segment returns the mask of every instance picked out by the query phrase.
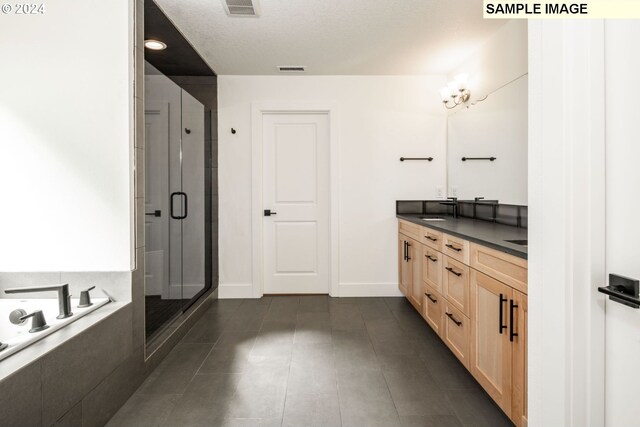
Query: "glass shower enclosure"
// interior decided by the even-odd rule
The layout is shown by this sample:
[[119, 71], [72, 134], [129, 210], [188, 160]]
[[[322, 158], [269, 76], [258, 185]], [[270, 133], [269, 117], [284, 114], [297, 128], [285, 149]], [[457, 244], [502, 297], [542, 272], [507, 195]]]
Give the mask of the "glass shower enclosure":
[[147, 62], [145, 77], [145, 265], [145, 326], [148, 343], [164, 330], [206, 290], [205, 269], [205, 120], [204, 106], [192, 96]]

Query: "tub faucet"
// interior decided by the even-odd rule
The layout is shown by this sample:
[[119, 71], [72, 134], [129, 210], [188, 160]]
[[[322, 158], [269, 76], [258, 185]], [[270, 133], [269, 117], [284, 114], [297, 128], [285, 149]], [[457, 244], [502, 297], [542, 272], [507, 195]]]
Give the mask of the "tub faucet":
[[59, 311], [58, 320], [72, 316], [71, 305], [69, 290], [69, 284], [60, 284], [58, 285], [41, 286], [29, 287], [25, 287], [5, 289], [4, 292], [7, 294], [30, 293], [35, 292], [40, 292], [57, 291], [58, 295]]

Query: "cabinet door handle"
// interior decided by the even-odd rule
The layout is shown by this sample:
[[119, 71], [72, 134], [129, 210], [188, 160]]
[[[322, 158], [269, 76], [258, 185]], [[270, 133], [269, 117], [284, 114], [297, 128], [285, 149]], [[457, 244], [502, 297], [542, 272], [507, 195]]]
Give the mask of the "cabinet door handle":
[[429, 240], [435, 242], [439, 239], [429, 236], [431, 235], [426, 235], [425, 237]]
[[453, 314], [451, 313], [446, 312], [446, 314], [457, 326], [461, 326], [462, 325], [462, 321], [458, 321], [458, 320], [454, 318]]
[[406, 249], [406, 246], [407, 242], [405, 241], [403, 241], [403, 259], [405, 262], [407, 258], [406, 251], [407, 253]]
[[450, 244], [445, 244], [446, 247], [453, 250], [457, 252], [459, 252], [463, 249], [454, 246]]
[[427, 293], [425, 294], [430, 301], [434, 303], [437, 303], [437, 299], [434, 299], [430, 293]]
[[433, 262], [437, 262], [437, 258], [435, 258], [430, 255], [425, 255], [426, 258]]
[[499, 307], [499, 333], [502, 334], [503, 330], [507, 328], [507, 326], [503, 324], [503, 303], [506, 303], [507, 299], [508, 298], [504, 297], [502, 293], [501, 293], [499, 297], [500, 298]]
[[518, 307], [517, 303], [516, 305], [513, 300], [510, 300], [510, 307], [509, 332], [509, 338], [512, 343], [514, 341], [514, 337], [518, 336], [518, 332], [514, 332], [514, 309]]
[[455, 275], [459, 277], [460, 276], [462, 275], [462, 272], [458, 272], [453, 269], [454, 268], [449, 267], [445, 267], [446, 270]]
[[408, 242], [406, 242], [407, 246], [407, 259], [406, 257], [407, 261], [408, 261], [412, 259], [409, 255], [410, 254], [409, 249], [412, 245]]

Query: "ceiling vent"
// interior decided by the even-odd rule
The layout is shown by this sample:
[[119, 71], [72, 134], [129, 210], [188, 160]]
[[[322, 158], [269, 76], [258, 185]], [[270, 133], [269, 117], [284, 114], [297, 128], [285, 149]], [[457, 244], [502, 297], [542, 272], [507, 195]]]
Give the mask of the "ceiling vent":
[[305, 72], [306, 70], [306, 66], [279, 66], [277, 67], [280, 72], [287, 73], [296, 73]]
[[260, 0], [222, 0], [226, 13], [230, 16], [250, 17], [254, 17], [259, 16], [261, 11], [260, 6], [258, 2]]

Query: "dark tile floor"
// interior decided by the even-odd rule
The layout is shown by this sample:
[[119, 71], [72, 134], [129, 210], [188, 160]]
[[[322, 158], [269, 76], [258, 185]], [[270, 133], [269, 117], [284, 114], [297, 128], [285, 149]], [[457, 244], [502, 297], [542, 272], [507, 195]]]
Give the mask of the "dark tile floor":
[[278, 426], [356, 426], [360, 427], [389, 426], [512, 426], [510, 422], [404, 298], [331, 298], [324, 296], [266, 297], [259, 300], [218, 300], [112, 419], [107, 426], [185, 426], [265, 427]]

